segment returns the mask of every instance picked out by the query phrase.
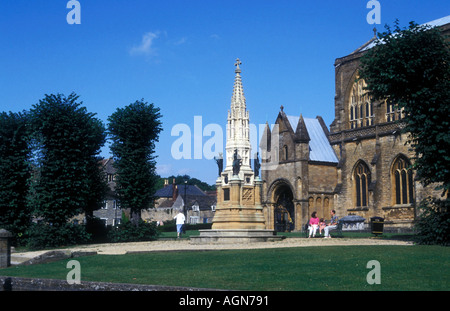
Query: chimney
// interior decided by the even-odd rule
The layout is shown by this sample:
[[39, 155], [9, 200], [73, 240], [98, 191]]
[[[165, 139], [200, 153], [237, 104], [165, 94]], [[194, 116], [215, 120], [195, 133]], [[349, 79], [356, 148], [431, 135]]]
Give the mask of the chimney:
[[168, 180], [169, 179], [164, 179], [164, 187], [168, 186], [169, 185]]
[[174, 202], [177, 198], [178, 196], [178, 189], [177, 185], [175, 185], [173, 190], [173, 194], [172, 198]]
[[172, 193], [172, 198], [174, 202], [177, 199], [178, 195], [178, 188], [175, 182], [175, 178], [173, 179], [172, 190], [173, 190]]

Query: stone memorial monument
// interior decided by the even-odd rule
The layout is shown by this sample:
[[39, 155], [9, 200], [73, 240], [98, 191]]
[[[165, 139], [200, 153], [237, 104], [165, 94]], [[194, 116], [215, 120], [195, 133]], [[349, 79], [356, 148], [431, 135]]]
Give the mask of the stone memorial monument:
[[200, 230], [200, 236], [191, 238], [191, 243], [208, 243], [213, 242], [228, 243], [262, 241], [272, 241], [284, 237], [276, 236], [275, 230], [266, 230], [266, 224], [264, 212], [261, 202], [262, 181], [259, 176], [259, 158], [254, 160], [256, 175], [251, 166], [251, 151], [249, 117], [249, 113], [246, 108], [246, 101], [244, 95], [241, 77], [240, 60], [236, 60], [235, 80], [231, 102], [231, 108], [228, 112], [226, 135], [226, 151], [225, 155], [226, 167], [222, 170], [223, 162], [217, 162], [219, 166], [219, 175], [216, 181], [217, 195], [217, 204], [211, 230]]

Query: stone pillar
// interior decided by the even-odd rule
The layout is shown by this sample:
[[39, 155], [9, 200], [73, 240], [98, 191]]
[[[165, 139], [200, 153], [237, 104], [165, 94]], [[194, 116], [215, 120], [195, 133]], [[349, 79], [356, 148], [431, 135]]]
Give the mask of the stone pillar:
[[255, 198], [255, 206], [261, 206], [262, 196], [262, 187], [263, 181], [257, 176], [255, 179], [254, 184], [255, 182], [255, 192], [254, 190]]
[[217, 197], [216, 207], [221, 205], [223, 201], [222, 184], [221, 178], [218, 178], [216, 181], [216, 194], [217, 192], [216, 199]]
[[266, 229], [274, 230], [274, 204], [270, 203], [265, 203], [264, 211], [265, 213], [265, 221]]
[[231, 206], [236, 207], [240, 207], [241, 203], [241, 181], [240, 179], [233, 176], [229, 183], [230, 183], [230, 200]]
[[10, 266], [11, 260], [11, 246], [10, 242], [12, 235], [10, 232], [4, 229], [0, 229], [0, 268], [5, 268], [9, 266]]

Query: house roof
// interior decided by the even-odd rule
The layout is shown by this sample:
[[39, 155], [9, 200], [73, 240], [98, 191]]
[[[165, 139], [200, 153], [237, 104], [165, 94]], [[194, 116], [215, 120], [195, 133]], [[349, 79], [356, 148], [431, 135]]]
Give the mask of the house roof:
[[[197, 204], [198, 205], [200, 210], [211, 210], [211, 206], [216, 204], [217, 200], [216, 197], [208, 196], [187, 196], [186, 201], [187, 201], [186, 206], [190, 209], [193, 205]], [[185, 197], [181, 195], [180, 193], [180, 197], [184, 198]]]
[[[163, 188], [159, 189], [155, 192], [155, 196], [163, 198], [164, 197], [170, 198], [173, 197], [173, 192], [174, 188], [173, 185], [168, 185]], [[191, 195], [206, 196], [206, 193], [201, 190], [198, 186], [194, 185], [186, 185], [186, 195]], [[185, 186], [183, 185], [177, 185], [178, 187], [178, 192], [181, 196], [185, 194]]]
[[[199, 195], [187, 195], [186, 200], [188, 209], [191, 209], [193, 205], [198, 205], [200, 210], [211, 210], [211, 206], [216, 204], [217, 200], [216, 197], [211, 196]], [[171, 198], [165, 200], [159, 204], [158, 208], [168, 208], [179, 209], [184, 206], [184, 195], [178, 193], [178, 197], [175, 200]]]
[[[310, 154], [309, 156], [311, 161], [329, 162], [334, 163], [338, 163], [338, 159], [333, 149], [330, 144], [326, 134], [323, 127], [320, 123], [319, 119], [315, 118], [303, 118], [303, 121], [306, 127], [306, 129], [310, 138], [309, 144], [310, 150]], [[296, 129], [301, 117], [299, 116], [293, 116], [287, 115], [290, 124], [293, 129]]]
[[114, 165], [114, 160], [111, 158], [105, 158], [101, 160], [101, 163], [103, 167], [105, 172], [108, 174], [112, 174], [112, 175], [116, 174], [117, 170], [114, 168], [113, 163]]

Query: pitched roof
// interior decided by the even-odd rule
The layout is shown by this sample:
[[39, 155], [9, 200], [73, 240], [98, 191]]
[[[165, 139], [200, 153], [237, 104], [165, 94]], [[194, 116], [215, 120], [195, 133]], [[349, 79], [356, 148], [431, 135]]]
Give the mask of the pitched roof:
[[[200, 210], [211, 210], [211, 205], [216, 205], [217, 201], [216, 197], [211, 196], [199, 195], [186, 195], [186, 205], [190, 210], [193, 205], [198, 205]], [[176, 200], [171, 198], [165, 200], [159, 204], [158, 208], [169, 208], [178, 209], [183, 208], [184, 204], [184, 195], [178, 194]]]
[[[216, 197], [208, 196], [187, 196], [186, 201], [187, 201], [186, 206], [190, 209], [194, 204], [198, 205], [200, 210], [211, 210], [211, 205], [216, 205], [217, 201]], [[180, 197], [184, 198], [185, 197], [181, 195], [180, 193]]]
[[[313, 161], [325, 162], [338, 163], [338, 159], [334, 151], [329, 142], [326, 134], [318, 118], [302, 118], [310, 139], [309, 143], [310, 151], [310, 160]], [[292, 128], [297, 128], [298, 124], [302, 117], [297, 116], [292, 116], [286, 115]]]
[[[173, 197], [173, 189], [174, 189], [173, 185], [167, 185], [166, 187], [159, 189], [155, 192], [155, 196], [158, 197], [166, 197], [170, 198]], [[199, 188], [195, 185], [186, 185], [186, 195], [193, 195], [206, 196], [205, 192], [204, 192]], [[177, 185], [178, 187], [178, 193], [182, 195], [184, 195], [185, 191], [185, 186], [183, 185]]]
[[101, 160], [101, 164], [103, 167], [104, 171], [108, 174], [112, 174], [112, 175], [116, 174], [117, 171], [115, 167], [114, 169], [113, 163], [114, 165], [114, 159], [112, 158], [105, 158]]

